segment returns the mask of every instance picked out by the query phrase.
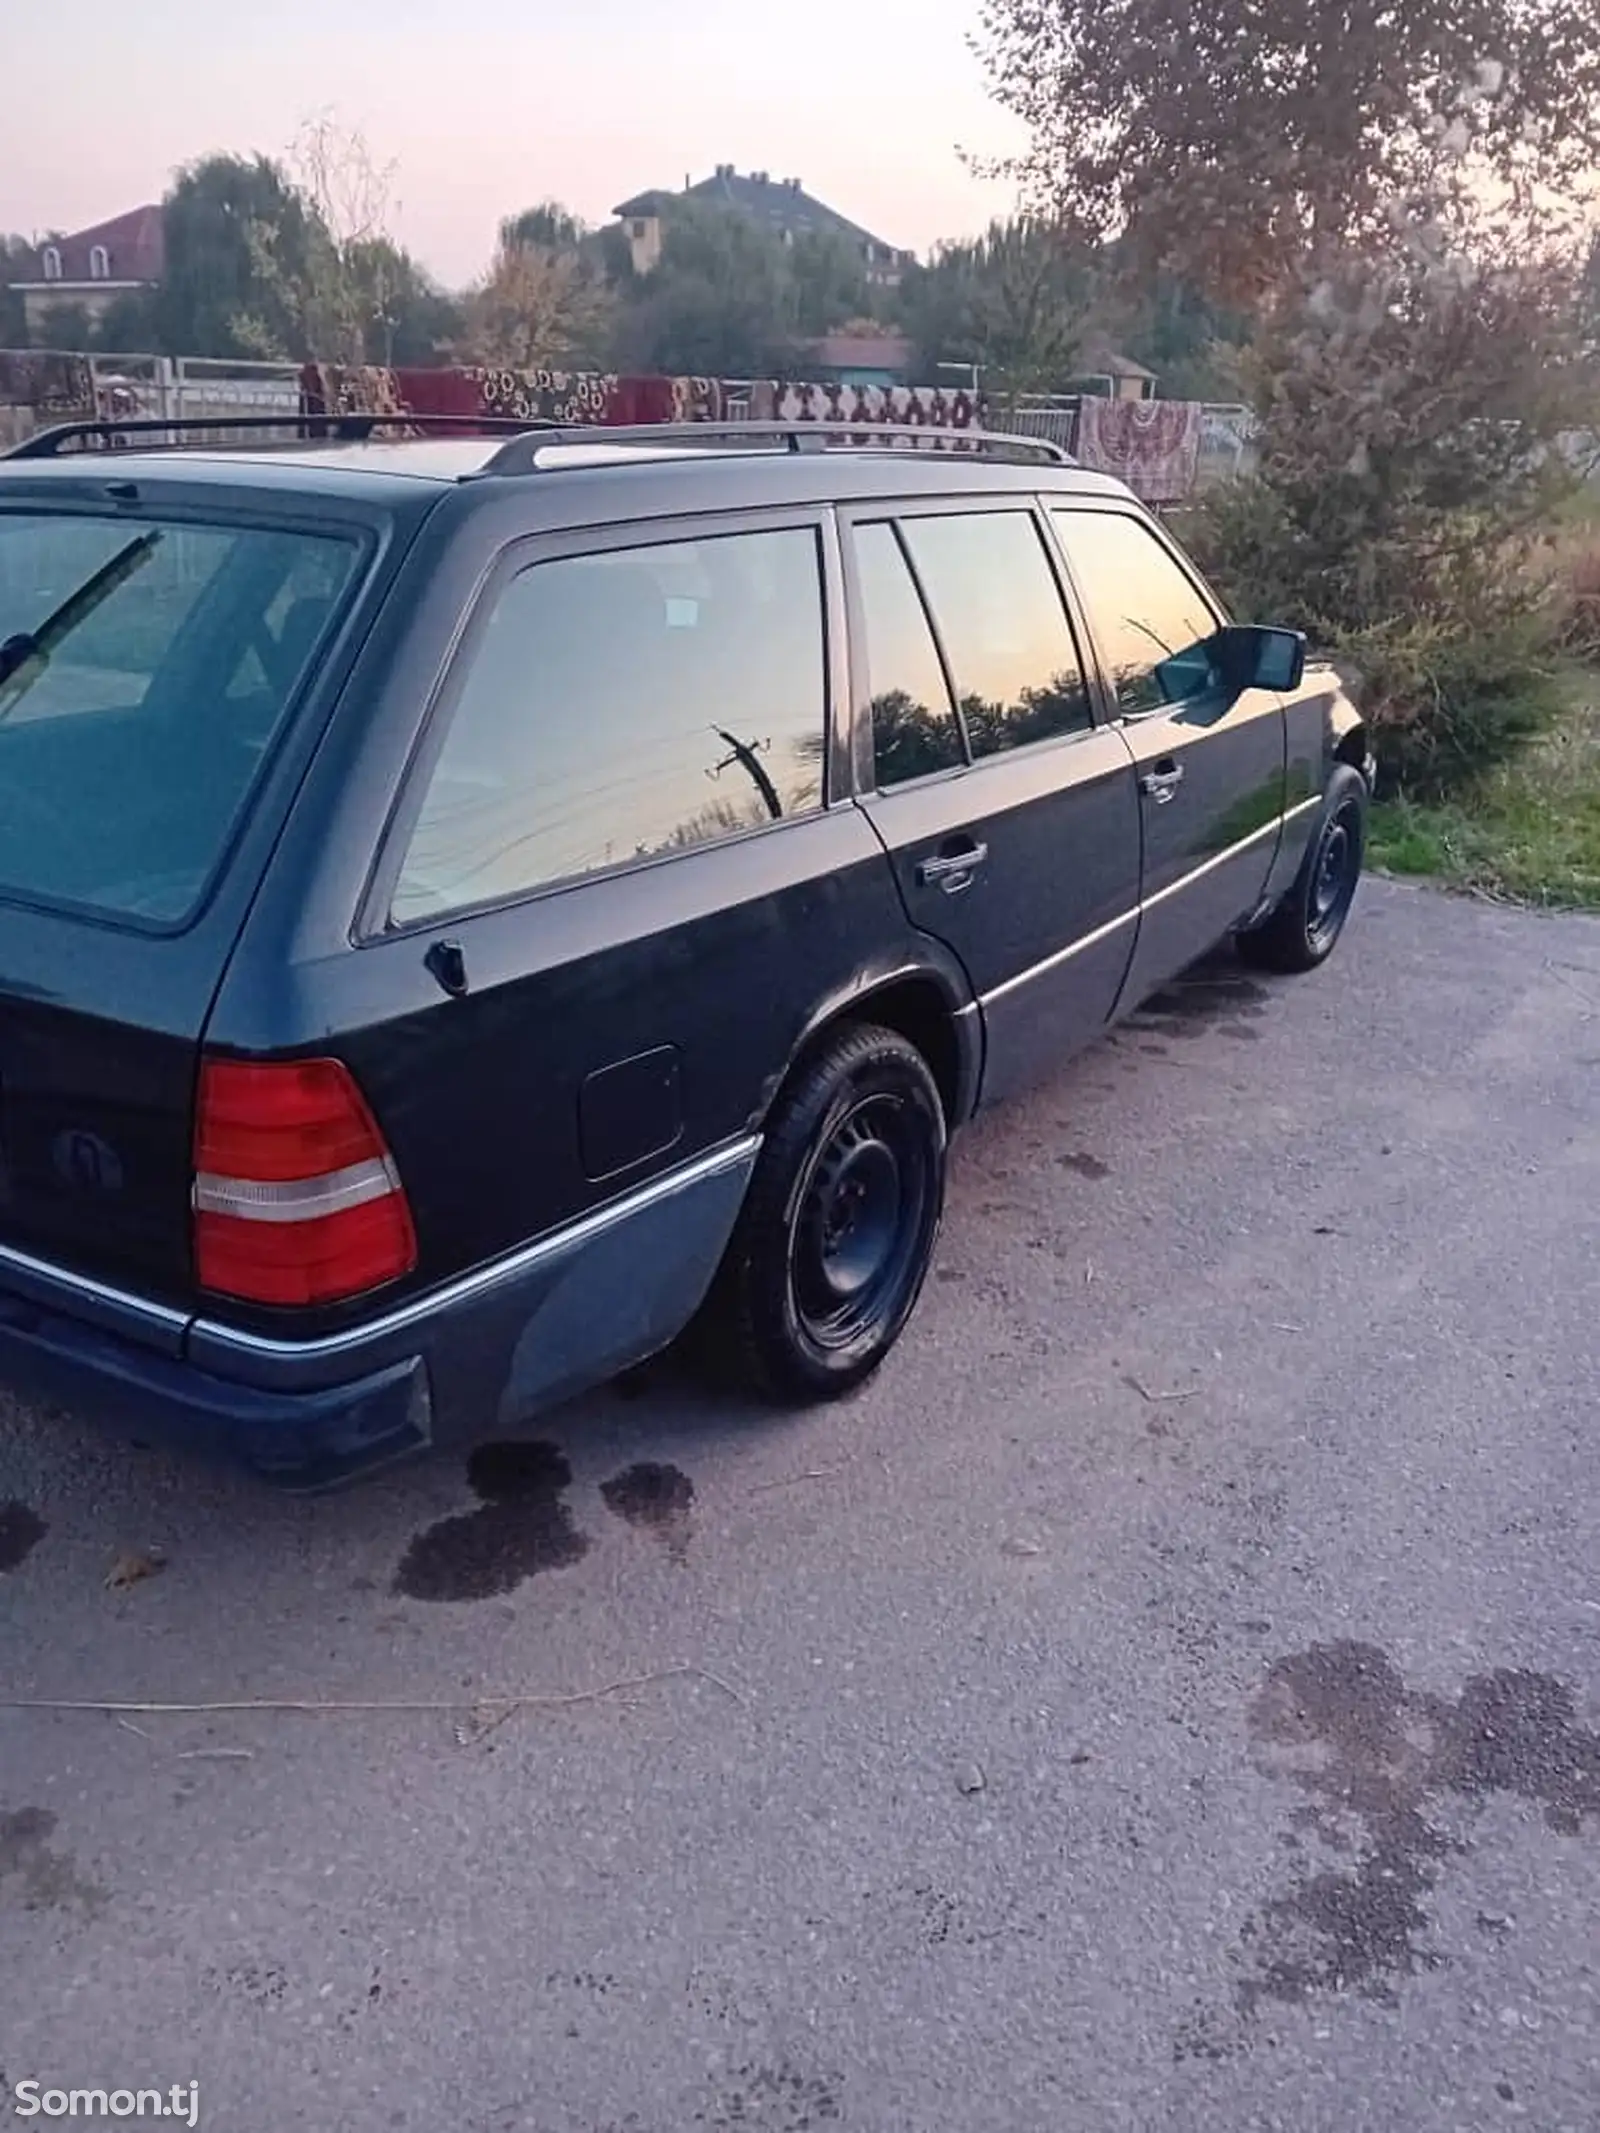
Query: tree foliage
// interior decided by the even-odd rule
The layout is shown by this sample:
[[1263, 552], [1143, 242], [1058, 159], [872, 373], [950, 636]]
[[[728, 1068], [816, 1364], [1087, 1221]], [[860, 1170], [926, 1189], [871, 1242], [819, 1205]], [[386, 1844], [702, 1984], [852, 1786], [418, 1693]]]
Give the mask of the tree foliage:
[[33, 250], [27, 239], [19, 235], [0, 232], [0, 347], [21, 348], [27, 343], [26, 313], [21, 294], [9, 286], [14, 278], [30, 278], [32, 270]]
[[158, 313], [163, 351], [173, 354], [239, 358], [304, 356], [306, 350], [298, 291], [310, 281], [313, 232], [306, 204], [281, 166], [265, 156], [212, 155], [179, 172], [163, 203], [166, 263]]
[[430, 361], [460, 327], [457, 309], [389, 234], [392, 167], [377, 164], [361, 135], [324, 116], [302, 127], [286, 164], [265, 157], [211, 156], [179, 173], [164, 203], [167, 267], [156, 315], [161, 349], [171, 355], [300, 360], [311, 358], [344, 363]]
[[1493, 256], [1437, 261], [1414, 255], [1380, 268], [1356, 254], [1320, 279], [1302, 304], [1278, 306], [1244, 362], [1245, 383], [1260, 423], [1258, 475], [1209, 497], [1201, 536], [1211, 564], [1245, 613], [1297, 625], [1364, 673], [1388, 771], [1416, 789], [1439, 789], [1478, 771], [1514, 747], [1535, 725], [1554, 627], [1549, 535], [1580, 476], [1567, 447], [1573, 433], [1600, 422], [1600, 388], [1581, 334], [1572, 259]]
[[675, 201], [665, 221], [661, 260], [650, 273], [632, 279], [620, 335], [621, 355], [630, 367], [688, 374], [745, 377], [789, 375], [802, 366], [805, 343], [869, 313], [871, 297], [862, 263], [850, 244], [832, 233], [801, 234], [790, 244], [760, 222], [716, 202]]
[[780, 241], [754, 221], [719, 205], [686, 200], [675, 207], [664, 231], [661, 260], [638, 284], [623, 331], [623, 354], [630, 367], [682, 374], [752, 376], [785, 373], [795, 352], [787, 292], [787, 263]]
[[468, 299], [460, 348], [476, 363], [520, 370], [551, 365], [592, 366], [603, 364], [609, 353], [615, 301], [583, 224], [552, 202], [503, 221], [498, 249], [488, 275]]
[[1017, 0], [985, 0], [983, 47], [995, 96], [1029, 128], [1032, 145], [1017, 167], [1035, 202], [1096, 242], [1120, 239], [1130, 268], [1174, 267], [1216, 294], [1253, 293], [1277, 284], [1308, 250], [1365, 244], [1388, 225], [1397, 205], [1435, 187], [1442, 153], [1450, 158], [1460, 198], [1502, 192], [1578, 195], [1600, 157], [1600, 7], [1590, 0], [1280, 0]]
[[1032, 216], [992, 222], [982, 238], [940, 246], [929, 264], [910, 271], [898, 292], [901, 319], [918, 352], [920, 367], [932, 377], [941, 365], [977, 365], [986, 393], [1003, 404], [1023, 392], [1063, 390], [1068, 386], [1085, 341], [1099, 319], [1105, 277], [1097, 255], [1072, 241], [1059, 225]]

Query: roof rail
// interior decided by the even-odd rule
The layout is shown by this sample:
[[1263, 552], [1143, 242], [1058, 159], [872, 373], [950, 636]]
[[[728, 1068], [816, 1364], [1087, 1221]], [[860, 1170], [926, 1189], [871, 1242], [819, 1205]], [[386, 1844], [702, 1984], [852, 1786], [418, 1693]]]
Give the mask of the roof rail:
[[617, 426], [526, 426], [525, 433], [507, 440], [477, 472], [480, 477], [537, 471], [539, 452], [552, 445], [670, 445], [724, 451], [744, 448], [782, 450], [795, 453], [843, 448], [872, 450], [885, 441], [954, 449], [973, 456], [1070, 465], [1077, 463], [1058, 445], [1046, 438], [943, 425], [887, 424], [825, 419], [789, 421], [693, 421]]
[[67, 448], [76, 442], [98, 439], [109, 448], [117, 437], [136, 436], [176, 439], [178, 446], [203, 443], [219, 432], [244, 435], [265, 431], [298, 430], [295, 442], [363, 442], [377, 430], [420, 428], [426, 432], [446, 431], [466, 435], [518, 436], [531, 431], [543, 433], [561, 430], [560, 424], [494, 416], [353, 412], [316, 413], [297, 410], [208, 417], [116, 417], [74, 420], [40, 430], [1, 456], [11, 459], [35, 460], [67, 456]]

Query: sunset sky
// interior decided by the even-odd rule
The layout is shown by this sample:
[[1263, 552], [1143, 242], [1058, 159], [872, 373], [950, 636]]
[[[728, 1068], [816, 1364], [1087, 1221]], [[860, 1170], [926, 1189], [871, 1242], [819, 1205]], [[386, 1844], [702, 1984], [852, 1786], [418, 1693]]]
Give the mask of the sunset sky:
[[717, 0], [669, 7], [659, 0], [562, 7], [553, 0], [473, 0], [473, 4], [288, 0], [247, 8], [189, 0], [78, 0], [62, 10], [10, 7], [0, 39], [8, 88], [4, 151], [0, 158], [0, 227], [25, 234], [84, 226], [160, 196], [175, 165], [214, 149], [283, 151], [303, 121], [326, 111], [364, 131], [379, 159], [397, 161], [395, 232], [441, 280], [459, 285], [483, 269], [500, 215], [552, 194], [593, 222], [634, 191], [705, 177], [719, 161], [801, 179], [809, 191], [891, 242], [924, 250], [936, 237], [969, 235], [1012, 204], [1010, 186], [973, 179], [957, 152], [1007, 153], [1018, 135], [985, 95], [981, 66], [966, 44], [978, 16], [974, 0], [876, 0], [869, 8], [754, 8]]

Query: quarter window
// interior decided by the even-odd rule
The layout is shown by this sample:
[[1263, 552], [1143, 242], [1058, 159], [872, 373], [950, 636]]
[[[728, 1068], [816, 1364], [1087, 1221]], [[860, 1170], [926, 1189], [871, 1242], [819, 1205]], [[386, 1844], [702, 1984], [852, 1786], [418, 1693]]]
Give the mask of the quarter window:
[[1210, 648], [1219, 622], [1195, 585], [1149, 528], [1125, 513], [1061, 510], [1052, 514], [1096, 635], [1121, 709], [1130, 715], [1148, 712], [1208, 694], [1222, 680]]
[[391, 916], [399, 923], [517, 894], [595, 870], [669, 854], [813, 811], [822, 805], [826, 702], [821, 561], [814, 529], [745, 532], [533, 564], [503, 586], [471, 650], [394, 895]]
[[1026, 511], [993, 511], [905, 519], [901, 529], [948, 659], [972, 756], [977, 760], [1026, 744], [1089, 728], [1092, 719], [1083, 670], [1059, 590], [1036, 523]]

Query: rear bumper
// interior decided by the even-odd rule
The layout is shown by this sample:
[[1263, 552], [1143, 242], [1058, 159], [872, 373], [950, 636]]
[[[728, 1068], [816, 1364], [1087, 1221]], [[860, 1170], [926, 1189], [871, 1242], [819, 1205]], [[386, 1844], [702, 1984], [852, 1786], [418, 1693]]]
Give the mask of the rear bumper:
[[666, 1346], [682, 1331], [704, 1298], [727, 1245], [760, 1143], [748, 1136], [719, 1147], [518, 1251], [335, 1335], [299, 1340], [271, 1338], [146, 1303], [0, 1246], [0, 1384], [100, 1421], [122, 1435], [222, 1453], [283, 1487], [325, 1488], [439, 1441], [510, 1427]]
[[325, 1389], [277, 1392], [227, 1380], [99, 1327], [42, 1308], [17, 1295], [0, 1293], [0, 1381], [22, 1396], [65, 1408], [126, 1437], [240, 1461], [283, 1488], [314, 1490], [331, 1486], [425, 1447], [432, 1436], [432, 1403], [427, 1369], [419, 1356], [396, 1361], [377, 1371]]

